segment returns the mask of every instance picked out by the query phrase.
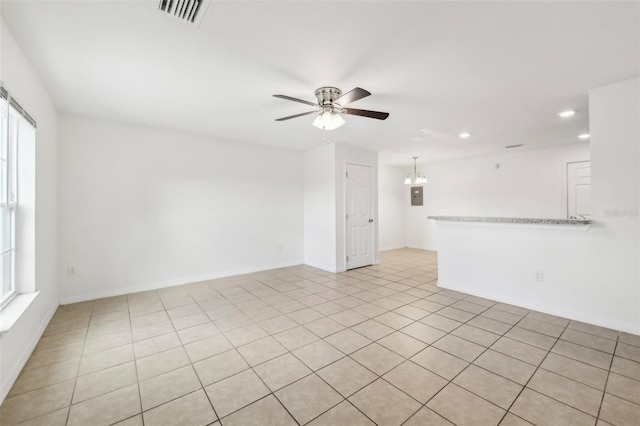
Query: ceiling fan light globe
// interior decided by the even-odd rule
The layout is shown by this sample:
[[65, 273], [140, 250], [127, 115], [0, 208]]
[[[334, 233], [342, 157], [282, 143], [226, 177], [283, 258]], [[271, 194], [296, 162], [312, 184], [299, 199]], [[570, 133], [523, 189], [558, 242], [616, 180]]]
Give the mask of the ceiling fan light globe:
[[321, 114], [318, 114], [314, 120], [312, 124], [316, 127], [320, 129], [323, 129], [323, 122]]
[[332, 124], [333, 128], [331, 129], [335, 129], [340, 127], [345, 124], [345, 121], [340, 114], [334, 113], [331, 114], [332, 120]]
[[329, 130], [333, 130], [345, 124], [344, 119], [338, 114], [334, 112], [330, 111], [324, 111], [317, 116], [313, 123], [314, 126], [320, 129]]

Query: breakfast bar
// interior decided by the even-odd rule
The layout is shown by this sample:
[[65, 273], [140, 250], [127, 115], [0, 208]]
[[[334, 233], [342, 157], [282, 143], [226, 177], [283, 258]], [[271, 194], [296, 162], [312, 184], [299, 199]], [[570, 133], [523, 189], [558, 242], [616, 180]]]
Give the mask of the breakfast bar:
[[[595, 246], [591, 243], [593, 228], [598, 226], [588, 219], [488, 217], [450, 216], [428, 216], [435, 221], [438, 255], [439, 287], [445, 288], [552, 314], [567, 314], [567, 301], [572, 300], [569, 306], [577, 306], [596, 296], [597, 289], [586, 287], [582, 284], [589, 281], [589, 268], [585, 268], [585, 259], [591, 258]], [[574, 316], [587, 320], [582, 312], [571, 312]]]

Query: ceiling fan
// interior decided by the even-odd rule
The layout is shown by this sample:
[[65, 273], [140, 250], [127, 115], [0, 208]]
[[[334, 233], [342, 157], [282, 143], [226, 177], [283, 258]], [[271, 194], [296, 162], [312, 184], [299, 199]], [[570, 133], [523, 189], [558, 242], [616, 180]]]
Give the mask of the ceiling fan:
[[283, 121], [299, 117], [314, 114], [318, 114], [312, 125], [321, 129], [328, 130], [332, 130], [342, 126], [345, 122], [341, 115], [342, 114], [354, 115], [384, 120], [389, 116], [390, 113], [350, 108], [346, 108], [343, 106], [363, 98], [372, 95], [367, 90], [357, 87], [350, 91], [343, 94], [341, 90], [335, 87], [321, 87], [314, 92], [318, 103], [315, 103], [284, 95], [272, 95], [275, 97], [305, 104], [315, 107], [313, 111], [306, 112], [276, 119], [276, 121]]

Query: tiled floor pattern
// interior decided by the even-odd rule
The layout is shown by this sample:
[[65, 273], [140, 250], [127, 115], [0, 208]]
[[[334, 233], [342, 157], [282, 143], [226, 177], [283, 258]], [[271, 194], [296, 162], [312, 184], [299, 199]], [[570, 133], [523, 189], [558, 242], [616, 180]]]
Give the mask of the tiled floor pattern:
[[1, 409], [1, 425], [220, 425], [466, 425], [640, 425], [640, 337], [572, 321], [436, 287], [436, 254], [431, 252], [406, 249], [382, 253], [380, 265], [332, 275], [305, 265], [64, 306], [59, 308]]

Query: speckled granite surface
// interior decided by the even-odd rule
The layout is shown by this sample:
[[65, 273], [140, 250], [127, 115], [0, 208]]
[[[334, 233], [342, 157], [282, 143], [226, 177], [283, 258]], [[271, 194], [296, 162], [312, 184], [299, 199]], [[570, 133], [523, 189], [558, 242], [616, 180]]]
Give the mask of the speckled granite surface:
[[532, 224], [557, 225], [590, 225], [592, 220], [561, 219], [539, 218], [520, 218], [498, 217], [478, 217], [456, 216], [428, 216], [428, 219], [443, 221], [462, 222], [494, 223]]

